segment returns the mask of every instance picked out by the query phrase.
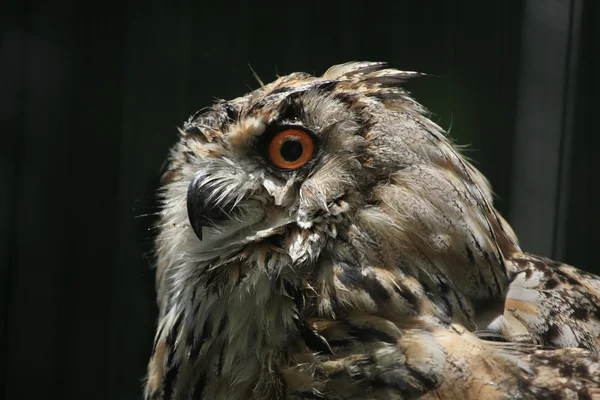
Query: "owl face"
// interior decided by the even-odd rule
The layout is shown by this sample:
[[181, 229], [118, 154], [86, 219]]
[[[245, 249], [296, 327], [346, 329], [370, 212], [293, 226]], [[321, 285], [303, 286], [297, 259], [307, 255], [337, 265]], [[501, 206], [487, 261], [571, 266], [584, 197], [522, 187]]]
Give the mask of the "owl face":
[[[280, 89], [254, 103], [246, 104], [244, 108], [234, 102], [221, 104], [210, 110], [205, 118], [214, 119], [219, 110], [229, 110], [230, 115], [222, 118], [223, 124], [216, 129], [215, 136], [183, 135], [193, 142], [196, 150], [190, 162], [193, 174], [187, 189], [187, 213], [196, 236], [204, 242], [203, 247], [223, 246], [228, 247], [259, 242], [282, 233], [291, 226], [308, 229], [327, 222], [330, 217], [349, 211], [349, 204], [343, 200], [350, 194], [356, 192], [357, 180], [362, 179], [360, 154], [364, 152], [366, 141], [360, 134], [360, 115], [352, 111], [330, 92], [324, 97], [323, 93], [329, 83], [316, 82], [299, 91], [297, 87]], [[198, 123], [197, 118], [189, 126]]]
[[[442, 258], [449, 274], [468, 285], [483, 298], [502, 290], [503, 262], [494, 237], [501, 224], [490, 205], [490, 190], [484, 178], [461, 157], [443, 135], [441, 129], [424, 116], [422, 107], [409, 97], [399, 84], [419, 74], [388, 69], [381, 63], [351, 63], [333, 67], [320, 78], [298, 73], [283, 77], [243, 97], [218, 103], [197, 113], [184, 125], [179, 142], [172, 151], [169, 168], [164, 177], [165, 184], [162, 229], [158, 239], [159, 271], [169, 268], [184, 280], [194, 270], [214, 271], [216, 281], [228, 281], [227, 266], [241, 263], [252, 271], [259, 270], [272, 278], [305, 279], [323, 269], [321, 263], [360, 259], [360, 265], [404, 265], [414, 269], [424, 268]], [[485, 281], [497, 283], [494, 288], [480, 286], [481, 272], [463, 267], [481, 259], [490, 264]]]

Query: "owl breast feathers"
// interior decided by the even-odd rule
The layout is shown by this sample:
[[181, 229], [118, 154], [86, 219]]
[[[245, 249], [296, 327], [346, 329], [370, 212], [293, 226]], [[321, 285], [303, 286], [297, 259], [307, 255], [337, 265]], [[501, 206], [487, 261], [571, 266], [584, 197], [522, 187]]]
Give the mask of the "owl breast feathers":
[[362, 62], [333, 66], [321, 78], [302, 73], [287, 75], [244, 96], [200, 110], [185, 123], [163, 178], [161, 218], [156, 243], [159, 322], [147, 376], [146, 399], [532, 399], [537, 398], [600, 399], [600, 279], [575, 268], [521, 252], [514, 232], [493, 207], [489, 183], [450, 143], [439, 126], [428, 119], [423, 108], [400, 87], [403, 82], [420, 74], [387, 68], [383, 63]]

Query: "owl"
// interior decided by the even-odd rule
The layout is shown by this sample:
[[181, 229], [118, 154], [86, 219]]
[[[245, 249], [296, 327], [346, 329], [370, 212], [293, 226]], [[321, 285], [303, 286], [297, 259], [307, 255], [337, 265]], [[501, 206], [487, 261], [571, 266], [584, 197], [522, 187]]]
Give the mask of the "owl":
[[591, 399], [600, 399], [600, 279], [576, 268], [523, 252], [512, 229], [493, 207], [489, 182], [460, 153], [422, 108], [401, 86], [419, 73], [400, 71], [377, 62], [354, 62], [331, 67], [321, 78], [296, 72], [233, 100], [219, 102], [194, 114], [183, 126], [163, 177], [156, 250], [159, 320], [145, 385], [145, 399]]

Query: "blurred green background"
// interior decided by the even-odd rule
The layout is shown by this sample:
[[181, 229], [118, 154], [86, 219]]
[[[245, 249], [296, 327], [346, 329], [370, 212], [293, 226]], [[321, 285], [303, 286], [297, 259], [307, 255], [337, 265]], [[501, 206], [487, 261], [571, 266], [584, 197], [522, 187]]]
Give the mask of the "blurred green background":
[[600, 4], [593, 0], [478, 1], [474, 0], [366, 2], [362, 1], [228, 2], [157, 1], [90, 4], [6, 0], [0, 19], [0, 186], [0, 399], [141, 399], [141, 387], [153, 334], [156, 315], [150, 253], [152, 234], [149, 230], [160, 168], [182, 122], [192, 113], [219, 98], [233, 98], [257, 87], [248, 64], [265, 80], [296, 71], [322, 74], [330, 65], [351, 60], [387, 61], [393, 67], [431, 74], [406, 85], [416, 98], [433, 112], [433, 120], [448, 130], [456, 143], [470, 145], [467, 154], [491, 181], [497, 195], [496, 206], [516, 228], [525, 249], [572, 263], [583, 269], [600, 273], [595, 256], [599, 218], [595, 208], [599, 171], [595, 157], [599, 142], [596, 125], [600, 32]]

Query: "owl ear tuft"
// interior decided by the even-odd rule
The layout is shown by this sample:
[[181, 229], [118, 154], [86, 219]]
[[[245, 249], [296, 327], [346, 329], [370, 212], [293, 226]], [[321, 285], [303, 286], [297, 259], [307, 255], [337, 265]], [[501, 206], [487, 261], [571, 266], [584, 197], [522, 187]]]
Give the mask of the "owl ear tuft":
[[391, 68], [387, 68], [387, 64], [382, 62], [351, 62], [331, 67], [324, 75], [323, 78], [328, 79], [335, 79], [338, 83], [336, 88], [357, 91], [367, 96], [377, 98], [382, 101], [389, 107], [402, 109], [406, 108], [406, 103], [413, 104], [416, 112], [423, 112], [422, 107], [412, 100], [402, 88], [402, 84], [410, 79], [427, 75], [423, 73], [410, 71], [403, 71]]
[[395, 87], [399, 86], [410, 79], [424, 76], [427, 74], [411, 71], [404, 71], [393, 69], [383, 69], [363, 76], [360, 81], [373, 86], [384, 87]]
[[387, 68], [387, 63], [383, 62], [361, 62], [353, 61], [342, 64], [332, 66], [323, 74], [323, 78], [326, 79], [346, 80], [357, 75], [364, 75]]
[[383, 87], [397, 86], [412, 78], [423, 76], [427, 74], [410, 71], [405, 71], [389, 68], [387, 63], [383, 62], [350, 62], [333, 66], [327, 70], [323, 76], [324, 79], [331, 79], [343, 81], [363, 82], [367, 84], [376, 85]]

